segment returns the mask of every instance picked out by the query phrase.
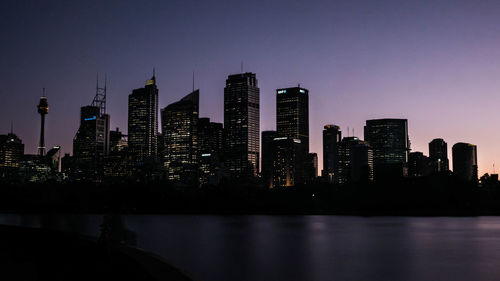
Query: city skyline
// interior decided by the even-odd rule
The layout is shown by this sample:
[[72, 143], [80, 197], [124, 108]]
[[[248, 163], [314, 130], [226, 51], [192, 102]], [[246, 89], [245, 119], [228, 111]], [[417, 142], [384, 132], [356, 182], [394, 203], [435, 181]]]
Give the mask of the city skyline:
[[[126, 3], [117, 8], [130, 12], [111, 16], [115, 21], [108, 26], [101, 27], [108, 15], [100, 10], [94, 16], [85, 15], [72, 19], [61, 16], [66, 12], [70, 15], [80, 14], [78, 4], [41, 7], [44, 13], [49, 9], [54, 10], [51, 17], [39, 22], [38, 4], [9, 4], [9, 14], [2, 19], [7, 21], [22, 11], [26, 14], [18, 19], [19, 25], [4, 33], [11, 38], [3, 48], [2, 60], [5, 64], [1, 74], [0, 92], [7, 97], [0, 124], [1, 134], [10, 132], [10, 121], [14, 120], [14, 131], [23, 141], [27, 153], [36, 154], [39, 132], [35, 107], [43, 87], [47, 88], [47, 97], [52, 110], [47, 116], [45, 137], [46, 147], [61, 145], [64, 152], [70, 152], [72, 138], [78, 127], [79, 107], [88, 104], [88, 97], [94, 94], [95, 72], [108, 73], [109, 80], [108, 103], [112, 131], [118, 126], [125, 134], [127, 125], [126, 95], [132, 90], [144, 86], [152, 67], [156, 67], [161, 108], [181, 98], [191, 87], [192, 73], [194, 69], [196, 88], [200, 88], [200, 117], [209, 117], [216, 122], [222, 122], [224, 80], [228, 74], [240, 72], [242, 59], [244, 71], [257, 73], [261, 90], [260, 131], [276, 129], [274, 123], [275, 109], [274, 94], [276, 89], [295, 86], [299, 83], [310, 91], [310, 152], [317, 152], [322, 164], [322, 149], [321, 132], [325, 124], [339, 124], [347, 137], [347, 128], [355, 129], [354, 135], [364, 139], [362, 132], [365, 120], [379, 118], [407, 118], [412, 151], [420, 151], [428, 155], [428, 143], [434, 138], [443, 138], [448, 144], [448, 156], [454, 143], [467, 142], [478, 146], [479, 175], [493, 172], [492, 166], [500, 157], [500, 151], [497, 147], [499, 136], [491, 130], [499, 120], [495, 107], [500, 91], [496, 81], [500, 74], [496, 62], [500, 55], [495, 47], [500, 43], [496, 30], [498, 3], [484, 1], [480, 6], [469, 3], [445, 2], [432, 5], [428, 2], [370, 6], [370, 9], [340, 1], [332, 4], [313, 5], [301, 3], [280, 8], [279, 1], [250, 8], [260, 12], [256, 20], [245, 14], [240, 22], [233, 14], [201, 30], [211, 34], [211, 29], [235, 21], [235, 27], [227, 27], [228, 31], [238, 27], [260, 37], [252, 51], [245, 37], [236, 34], [232, 44], [211, 42], [202, 49], [193, 47], [180, 56], [181, 48], [189, 45], [194, 38], [208, 40], [201, 32], [184, 35], [220, 13], [218, 5], [206, 10], [207, 14], [202, 16], [203, 7], [174, 3], [181, 16], [189, 11], [200, 17], [189, 24], [182, 20], [183, 32], [176, 33], [170, 29], [158, 38], [160, 48], [138, 47], [130, 42], [119, 42], [110, 39], [112, 44], [85, 43], [93, 36], [102, 39], [116, 32], [123, 35], [127, 27], [136, 25], [147, 8], [139, 8], [128, 25], [124, 20], [136, 6]], [[172, 12], [158, 2], [158, 9], [146, 21], [153, 30], [160, 30], [172, 22], [159, 20]], [[267, 11], [280, 11], [280, 16], [303, 16], [310, 20], [303, 25], [274, 22], [274, 14]], [[153, 31], [142, 32], [147, 27], [143, 24], [131, 31], [131, 35], [145, 39], [153, 37]], [[55, 24], [64, 20], [73, 22], [72, 32]], [[223, 11], [236, 11], [242, 3], [234, 3]], [[320, 8], [325, 10], [316, 21], [310, 18]], [[83, 31], [91, 19], [97, 19], [90, 26], [91, 33]], [[476, 19], [470, 26], [459, 22], [464, 19]], [[284, 27], [291, 30], [279, 35], [276, 30]], [[79, 43], [89, 48], [80, 55]], [[395, 26], [403, 17], [407, 20], [400, 26]], [[378, 33], [385, 41], [375, 40]], [[124, 45], [125, 51], [113, 51]], [[41, 42], [30, 46], [29, 42]], [[422, 24], [423, 17], [428, 23]]]

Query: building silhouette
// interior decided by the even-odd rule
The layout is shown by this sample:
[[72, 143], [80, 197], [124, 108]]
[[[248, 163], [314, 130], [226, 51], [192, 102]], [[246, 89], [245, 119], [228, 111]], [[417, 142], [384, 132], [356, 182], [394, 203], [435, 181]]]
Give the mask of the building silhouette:
[[[314, 162], [313, 156], [309, 157], [309, 129], [308, 106], [308, 90], [300, 87], [292, 87], [290, 88], [282, 88], [276, 90], [276, 132], [277, 136], [274, 141], [275, 149], [274, 170], [276, 174], [274, 177], [278, 179], [273, 181], [280, 186], [288, 186], [302, 184], [314, 177]], [[284, 146], [289, 145], [289, 147]]]
[[101, 114], [100, 108], [97, 106], [90, 105], [81, 107], [80, 118], [80, 126], [73, 140], [73, 155], [78, 158], [87, 159], [94, 161], [101, 159], [109, 153], [109, 125], [110, 119], [108, 114]]
[[277, 131], [262, 131], [262, 145], [261, 176], [263, 183], [266, 188], [273, 188], [273, 171], [274, 163], [273, 165], [274, 157], [274, 151], [275, 153], [274, 144], [274, 139], [277, 138]]
[[164, 165], [167, 170], [169, 180], [190, 185], [198, 185], [198, 166], [199, 158], [198, 151], [199, 147], [198, 140], [199, 99], [199, 90], [195, 90], [180, 100], [167, 106], [161, 110], [162, 132], [165, 143]]
[[45, 140], [44, 136], [45, 128], [45, 115], [48, 114], [49, 110], [48, 101], [47, 103], [47, 98], [45, 95], [45, 89], [44, 87], [42, 97], [40, 97], [40, 99], [39, 103], [37, 107], [38, 113], [40, 114], [41, 118], [41, 122], [40, 137], [38, 149], [38, 155], [43, 156], [45, 155]]
[[457, 143], [452, 147], [453, 167], [453, 173], [463, 180], [470, 181], [477, 181], [478, 177], [477, 152], [477, 146], [472, 144], [466, 143]]
[[5, 135], [0, 135], [0, 168], [18, 168], [22, 157], [24, 153], [24, 145], [21, 139], [11, 131], [11, 132]]
[[374, 164], [374, 175], [375, 179], [384, 179], [401, 177], [407, 175], [407, 169], [408, 155], [410, 148], [408, 134], [408, 128], [407, 119], [376, 119], [372, 120], [367, 120], [364, 129], [365, 141], [367, 141], [373, 150]]
[[146, 158], [156, 158], [158, 154], [158, 148], [157, 144], [158, 136], [158, 90], [154, 73], [153, 72], [153, 77], [147, 81], [144, 88], [134, 89], [129, 96], [128, 103], [128, 146], [129, 152], [134, 156], [136, 160], [142, 161]]
[[223, 171], [222, 159], [223, 155], [223, 140], [224, 132], [222, 123], [210, 122], [210, 118], [199, 118], [198, 123], [199, 163], [199, 172], [200, 184], [204, 185], [208, 184], [213, 185], [218, 185], [222, 179]]
[[225, 141], [225, 150], [224, 154], [225, 162], [225, 168], [229, 176], [234, 179], [257, 176], [259, 169], [259, 150], [260, 118], [259, 113], [260, 107], [258, 81], [257, 83], [256, 74], [247, 72], [228, 76], [224, 90], [224, 119]]
[[363, 141], [356, 137], [344, 137], [338, 145], [338, 153], [337, 158], [338, 160], [336, 178], [338, 184], [344, 184], [352, 182], [367, 181], [373, 179], [373, 153], [371, 148]]
[[303, 151], [303, 146], [300, 139], [295, 139], [287, 137], [278, 137], [273, 139], [273, 187], [286, 187], [304, 184], [304, 157], [306, 156]]
[[322, 177], [330, 183], [338, 183], [338, 162], [339, 164], [338, 155], [338, 148], [342, 139], [340, 127], [332, 124], [333, 125], [325, 125], [323, 132], [323, 166]]
[[127, 135], [123, 134], [124, 133], [119, 130], [119, 128], [115, 128], [117, 129], [113, 131], [110, 131], [110, 142], [109, 147], [110, 155], [116, 154], [122, 151], [127, 148], [128, 144], [127, 139]]
[[441, 138], [437, 138], [432, 140], [429, 144], [429, 159], [432, 172], [442, 172], [449, 171], [449, 163], [447, 147], [447, 143]]
[[408, 176], [413, 177], [419, 177], [426, 176], [430, 174], [432, 168], [431, 163], [429, 157], [425, 156], [422, 152], [410, 152], [409, 154], [408, 167]]

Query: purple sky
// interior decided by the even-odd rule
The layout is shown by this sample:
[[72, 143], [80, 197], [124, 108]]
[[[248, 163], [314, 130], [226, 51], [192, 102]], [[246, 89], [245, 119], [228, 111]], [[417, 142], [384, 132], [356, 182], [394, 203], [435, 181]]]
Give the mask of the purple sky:
[[196, 72], [196, 87], [200, 88], [201, 116], [223, 122], [223, 89], [227, 75], [240, 72], [240, 62], [244, 60], [244, 70], [257, 73], [261, 95], [261, 130], [275, 129], [275, 89], [299, 84], [310, 90], [310, 129], [311, 151], [317, 152], [322, 166], [322, 146], [321, 133], [323, 125], [333, 123], [341, 126], [345, 136], [347, 127], [354, 128], [355, 135], [363, 138], [363, 126], [366, 119], [390, 117], [408, 119], [412, 150], [428, 153], [428, 141], [441, 136], [448, 142], [450, 162], [452, 144], [461, 141], [478, 145], [479, 173], [492, 172], [492, 164], [500, 159], [500, 133], [497, 128], [500, 118], [500, 1], [360, 1], [356, 0], [336, 1], [238, 1], [22, 1], [2, 1], [0, 12], [0, 93], [3, 103], [0, 122], [0, 133], [8, 133], [12, 119], [15, 132], [25, 143], [27, 153], [35, 153], [39, 134], [39, 118], [35, 108], [43, 87], [46, 87], [50, 111], [47, 119], [46, 146], [61, 145], [65, 152], [72, 152], [72, 140], [78, 127], [80, 107], [90, 103], [95, 93], [96, 72], [109, 75], [108, 112], [111, 116], [111, 126], [127, 131], [127, 97], [131, 89], [142, 87], [156, 67], [161, 108], [189, 93], [191, 89], [192, 70]]

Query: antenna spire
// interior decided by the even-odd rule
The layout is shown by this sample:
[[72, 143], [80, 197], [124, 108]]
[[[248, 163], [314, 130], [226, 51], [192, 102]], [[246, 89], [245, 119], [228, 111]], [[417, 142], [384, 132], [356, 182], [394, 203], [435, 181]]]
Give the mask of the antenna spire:
[[42, 96], [45, 97], [46, 97], [45, 88], [44, 86]]
[[155, 78], [155, 67], [153, 67], [153, 78]]

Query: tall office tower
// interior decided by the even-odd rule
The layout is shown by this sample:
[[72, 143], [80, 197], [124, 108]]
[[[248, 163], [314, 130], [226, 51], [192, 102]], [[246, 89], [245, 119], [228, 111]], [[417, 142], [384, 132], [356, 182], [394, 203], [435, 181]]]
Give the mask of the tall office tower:
[[431, 170], [430, 159], [421, 152], [411, 152], [410, 154], [409, 152], [408, 171], [408, 175], [412, 177], [417, 177], [426, 176], [430, 174]]
[[301, 140], [301, 144], [304, 148], [305, 153], [309, 153], [309, 126], [308, 103], [308, 90], [300, 87], [294, 87], [292, 88], [285, 88], [276, 90], [277, 95], [276, 96], [277, 131], [278, 137], [286, 137]]
[[452, 147], [453, 167], [453, 173], [457, 175], [460, 178], [467, 181], [476, 181], [478, 178], [477, 152], [476, 145], [465, 143], [457, 143]]
[[374, 173], [375, 179], [384, 179], [400, 177], [407, 174], [408, 153], [410, 149], [409, 144], [407, 119], [377, 119], [373, 120], [367, 120], [364, 129], [365, 141], [367, 141], [373, 150], [374, 164]]
[[218, 185], [222, 177], [222, 167], [223, 145], [223, 123], [210, 122], [210, 118], [199, 118], [198, 125], [199, 161], [200, 172], [199, 176], [201, 185], [211, 184], [212, 185]]
[[40, 96], [40, 100], [39, 103], [37, 107], [39, 113], [41, 117], [41, 124], [40, 137], [38, 151], [38, 155], [43, 156], [45, 155], [45, 142], [44, 138], [45, 122], [45, 115], [48, 114], [49, 110], [48, 101], [47, 103], [47, 98], [45, 95], [45, 88], [43, 88], [43, 94], [41, 98]]
[[210, 118], [199, 118], [198, 125], [199, 149], [200, 153], [217, 153], [221, 158], [223, 151], [223, 124], [215, 122], [210, 122]]
[[345, 184], [350, 181], [351, 171], [351, 147], [355, 145], [360, 143], [360, 140], [356, 137], [344, 137], [338, 145], [337, 152], [337, 161], [338, 159], [337, 167], [337, 171], [334, 177], [334, 182], [340, 184]]
[[165, 143], [165, 153], [164, 164], [167, 169], [169, 180], [179, 182], [190, 185], [198, 185], [198, 129], [199, 107], [199, 90], [195, 90], [177, 102], [171, 104], [161, 110], [162, 130]]
[[108, 114], [106, 114], [106, 85], [101, 89], [97, 82], [96, 93], [91, 105], [81, 107], [80, 124], [79, 128], [73, 140], [73, 155], [79, 158], [95, 159], [99, 159], [109, 154], [109, 143], [110, 135], [109, 128], [110, 118]]
[[225, 168], [231, 178], [235, 179], [256, 176], [259, 170], [259, 140], [260, 136], [259, 95], [259, 89], [255, 73], [246, 73], [229, 75], [224, 90], [224, 116], [225, 144]]
[[[312, 173], [313, 167], [312, 161], [309, 161], [309, 137], [308, 102], [308, 90], [300, 87], [294, 87], [290, 88], [276, 89], [276, 130], [278, 138], [287, 138], [289, 141], [281, 141], [279, 144], [280, 151], [288, 151], [302, 155], [292, 157], [296, 163], [291, 163], [280, 161], [276, 162], [275, 165], [283, 164], [283, 167], [276, 167], [275, 171], [281, 171], [284, 169], [293, 169], [293, 171], [287, 171], [286, 174], [296, 173], [300, 174], [291, 176], [294, 184], [301, 184], [313, 177]], [[287, 144], [291, 146], [285, 149], [283, 146]]]
[[447, 147], [447, 143], [442, 139], [438, 138], [432, 140], [429, 144], [429, 159], [431, 163], [431, 167], [432, 171], [437, 172], [449, 171], [449, 164]]
[[261, 177], [266, 188], [273, 188], [273, 175], [272, 177], [273, 171], [274, 148], [274, 144], [273, 142], [276, 137], [277, 139], [277, 131], [262, 131], [262, 147], [261, 170]]
[[305, 172], [306, 182], [310, 182], [315, 180], [318, 176], [318, 158], [317, 153], [309, 153], [306, 155], [305, 166]]
[[330, 183], [338, 183], [338, 175], [337, 177], [338, 169], [338, 147], [341, 141], [341, 134], [340, 127], [335, 125], [325, 125], [323, 132], [323, 167], [322, 176]]
[[304, 160], [303, 145], [301, 144], [301, 140], [284, 137], [278, 137], [273, 140], [273, 187], [288, 187], [302, 184], [305, 182], [304, 177], [304, 165], [303, 167]]
[[134, 89], [128, 100], [128, 145], [130, 153], [138, 160], [142, 160], [146, 158], [156, 158], [158, 154], [157, 138], [158, 130], [158, 90], [154, 73], [153, 72], [153, 77], [147, 81], [144, 88]]
[[351, 182], [362, 182], [373, 181], [373, 151], [367, 143], [363, 141], [359, 141], [359, 142], [351, 146], [350, 155], [350, 171], [351, 169], [350, 178]]
[[11, 131], [11, 133], [4, 135], [0, 135], [0, 168], [18, 168], [22, 157], [24, 153], [24, 145], [20, 139]]

